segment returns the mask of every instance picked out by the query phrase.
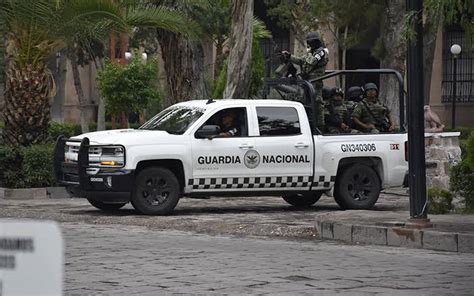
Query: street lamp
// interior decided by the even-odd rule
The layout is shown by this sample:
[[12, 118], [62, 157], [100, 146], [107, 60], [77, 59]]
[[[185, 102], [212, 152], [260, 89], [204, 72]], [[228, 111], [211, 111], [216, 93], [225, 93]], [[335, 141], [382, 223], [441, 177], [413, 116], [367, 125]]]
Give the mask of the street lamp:
[[457, 84], [457, 61], [458, 57], [461, 52], [461, 46], [457, 44], [453, 44], [450, 49], [450, 51], [453, 56], [453, 74], [454, 78], [453, 82], [453, 86], [452, 107], [452, 129], [456, 128], [455, 127], [455, 116], [456, 100], [457, 88], [456, 90]]
[[[133, 57], [133, 54], [130, 52], [125, 52], [125, 60], [128, 62], [130, 62]], [[143, 52], [141, 55], [142, 60], [145, 64], [146, 63], [148, 56], [147, 58], [147, 53]]]

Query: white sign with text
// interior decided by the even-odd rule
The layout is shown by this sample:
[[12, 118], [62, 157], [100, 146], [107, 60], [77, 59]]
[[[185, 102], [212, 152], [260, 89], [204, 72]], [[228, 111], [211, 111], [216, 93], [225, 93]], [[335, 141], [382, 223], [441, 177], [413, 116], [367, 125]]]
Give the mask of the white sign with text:
[[59, 226], [56, 222], [48, 221], [22, 221], [7, 219], [0, 219], [0, 296], [21, 295], [62, 295], [63, 277], [63, 259], [64, 255], [63, 242]]

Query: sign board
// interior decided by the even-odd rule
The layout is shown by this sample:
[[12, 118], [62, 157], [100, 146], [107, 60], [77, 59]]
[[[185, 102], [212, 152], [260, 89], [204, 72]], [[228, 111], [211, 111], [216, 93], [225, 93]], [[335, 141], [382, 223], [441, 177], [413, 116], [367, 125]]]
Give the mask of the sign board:
[[63, 269], [63, 242], [60, 229], [57, 223], [49, 221], [21, 221], [6, 219], [0, 219], [0, 296], [21, 295], [62, 295]]

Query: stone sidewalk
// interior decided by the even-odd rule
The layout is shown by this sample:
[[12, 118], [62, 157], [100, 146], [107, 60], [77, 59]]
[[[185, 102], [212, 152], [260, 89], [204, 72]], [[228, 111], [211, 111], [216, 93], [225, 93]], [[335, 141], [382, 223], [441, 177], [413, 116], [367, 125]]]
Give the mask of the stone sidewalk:
[[[409, 213], [408, 209], [404, 211], [396, 209], [390, 211], [354, 210], [326, 212], [316, 215], [315, 225], [320, 238], [341, 241], [353, 244], [367, 244], [414, 248], [419, 248], [444, 251], [470, 253], [474, 253], [474, 215], [451, 214], [447, 215], [429, 215], [429, 224], [423, 224], [408, 218]], [[407, 190], [399, 189], [397, 190], [388, 190], [384, 193], [388, 196], [398, 196], [408, 202]]]

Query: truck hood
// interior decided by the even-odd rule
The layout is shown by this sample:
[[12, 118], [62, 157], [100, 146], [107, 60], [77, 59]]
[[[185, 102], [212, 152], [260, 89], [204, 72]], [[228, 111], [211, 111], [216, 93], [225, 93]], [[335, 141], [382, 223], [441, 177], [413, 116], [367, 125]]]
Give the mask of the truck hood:
[[70, 138], [76, 140], [81, 140], [86, 137], [89, 138], [91, 146], [92, 145], [120, 144], [126, 146], [137, 144], [143, 145], [150, 144], [156, 144], [160, 142], [169, 143], [171, 139], [175, 139], [180, 135], [171, 135], [165, 131], [153, 130], [129, 129], [121, 129], [119, 130], [112, 130], [93, 132], [83, 134]]

